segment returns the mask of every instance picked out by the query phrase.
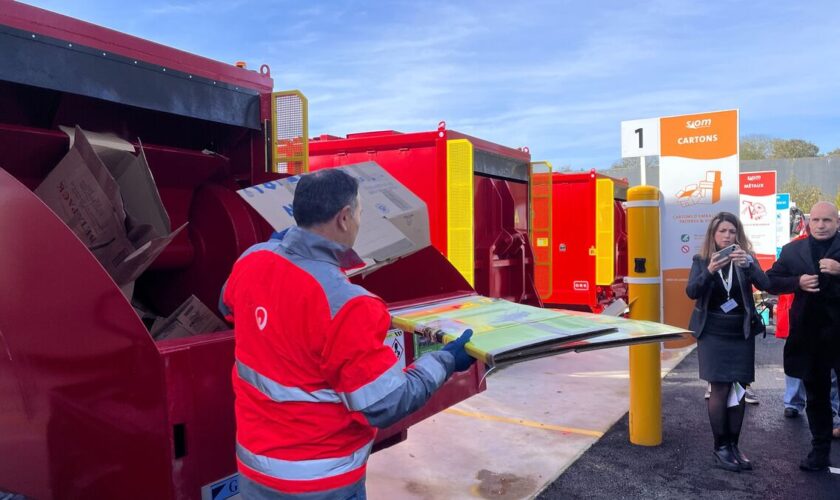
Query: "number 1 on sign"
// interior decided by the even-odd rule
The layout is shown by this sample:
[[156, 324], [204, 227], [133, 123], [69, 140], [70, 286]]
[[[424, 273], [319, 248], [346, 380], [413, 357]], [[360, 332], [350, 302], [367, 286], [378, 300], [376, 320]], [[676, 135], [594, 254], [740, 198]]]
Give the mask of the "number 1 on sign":
[[659, 155], [659, 118], [635, 120], [621, 122], [621, 144], [622, 158], [634, 158], [646, 156], [655, 156]]

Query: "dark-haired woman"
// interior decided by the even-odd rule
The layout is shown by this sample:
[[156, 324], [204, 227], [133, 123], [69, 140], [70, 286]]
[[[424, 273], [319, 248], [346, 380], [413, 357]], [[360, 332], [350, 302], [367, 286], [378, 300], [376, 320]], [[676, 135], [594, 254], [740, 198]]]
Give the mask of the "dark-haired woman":
[[[735, 383], [745, 386], [754, 381], [755, 335], [763, 329], [752, 298], [752, 286], [764, 291], [769, 285], [769, 280], [760, 268], [752, 250], [752, 245], [744, 233], [743, 226], [736, 216], [727, 212], [721, 212], [711, 219], [700, 255], [695, 255], [686, 290], [688, 297], [696, 301], [689, 326], [698, 340], [699, 377], [711, 384], [711, 395], [707, 402], [710, 422], [714, 438], [714, 459], [717, 466], [730, 471], [750, 470], [753, 466], [738, 446], [745, 409], [743, 397], [733, 406], [727, 406], [731, 391], [740, 394]], [[727, 249], [736, 244], [735, 250]]]

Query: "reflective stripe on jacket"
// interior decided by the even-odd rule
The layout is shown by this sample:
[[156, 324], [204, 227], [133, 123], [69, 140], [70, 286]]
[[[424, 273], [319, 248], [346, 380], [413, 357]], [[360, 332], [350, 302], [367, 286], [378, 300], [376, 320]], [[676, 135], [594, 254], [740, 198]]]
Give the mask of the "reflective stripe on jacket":
[[285, 493], [304, 493], [340, 488], [357, 482], [363, 475], [377, 427], [384, 428], [416, 409], [450, 376], [455, 363], [451, 354], [443, 351], [426, 355], [404, 371], [384, 339], [391, 321], [384, 302], [348, 280], [342, 270], [362, 263], [355, 252], [311, 232], [295, 227], [247, 250], [235, 265], [223, 291], [220, 307], [224, 315], [235, 322], [236, 362], [232, 373], [236, 398], [237, 454], [240, 471], [254, 481]]

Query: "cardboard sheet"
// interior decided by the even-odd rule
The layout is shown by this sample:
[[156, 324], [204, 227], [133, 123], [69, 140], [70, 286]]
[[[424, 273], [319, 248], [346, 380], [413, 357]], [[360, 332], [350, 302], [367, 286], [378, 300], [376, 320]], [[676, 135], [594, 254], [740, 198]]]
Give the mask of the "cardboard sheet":
[[[368, 265], [350, 273], [366, 272], [430, 245], [427, 209], [424, 202], [373, 161], [345, 166], [340, 168], [359, 181], [359, 189], [362, 206], [362, 222], [354, 249]], [[276, 181], [257, 185], [237, 191], [241, 197], [255, 209], [277, 232], [295, 224], [292, 212], [292, 204], [295, 187], [301, 176], [295, 176]]]
[[94, 134], [97, 142], [92, 143], [78, 126], [71, 134], [72, 148], [34, 191], [74, 232], [96, 257], [118, 285], [122, 287], [137, 279], [187, 224], [171, 232], [169, 219], [162, 204], [143, 153], [136, 156], [131, 153], [133, 146], [116, 138]]

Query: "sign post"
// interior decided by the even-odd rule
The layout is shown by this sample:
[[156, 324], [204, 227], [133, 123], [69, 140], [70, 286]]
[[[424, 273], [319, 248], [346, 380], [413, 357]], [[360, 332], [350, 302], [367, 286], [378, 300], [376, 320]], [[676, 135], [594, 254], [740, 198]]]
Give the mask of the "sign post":
[[621, 138], [622, 158], [629, 158], [640, 157], [640, 175], [641, 185], [646, 185], [646, 173], [645, 156], [659, 156], [660, 142], [660, 137], [659, 118], [646, 119], [625, 121], [621, 122]]

